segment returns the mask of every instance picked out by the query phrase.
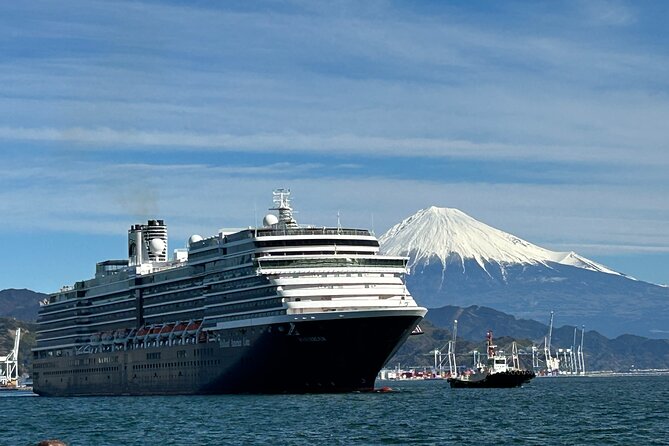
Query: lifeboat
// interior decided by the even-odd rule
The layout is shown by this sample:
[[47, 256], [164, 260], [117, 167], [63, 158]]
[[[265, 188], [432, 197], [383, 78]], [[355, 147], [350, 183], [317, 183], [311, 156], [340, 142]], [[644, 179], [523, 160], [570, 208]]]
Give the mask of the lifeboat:
[[150, 331], [148, 327], [141, 327], [137, 332], [136, 337], [142, 337], [146, 336], [149, 332]]
[[173, 333], [177, 333], [182, 332], [188, 327], [188, 323], [179, 322], [175, 327], [174, 326]]
[[190, 332], [194, 332], [198, 330], [200, 327], [202, 321], [195, 321], [193, 322], [192, 322], [187, 326], [186, 331]]
[[174, 323], [168, 323], [163, 326], [159, 333], [160, 336], [169, 336], [173, 329], [174, 329], [175, 325]]

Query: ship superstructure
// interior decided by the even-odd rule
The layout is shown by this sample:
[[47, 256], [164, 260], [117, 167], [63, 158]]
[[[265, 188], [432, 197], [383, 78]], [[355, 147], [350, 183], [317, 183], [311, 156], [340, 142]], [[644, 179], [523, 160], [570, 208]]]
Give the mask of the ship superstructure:
[[299, 226], [293, 217], [288, 189], [274, 192], [274, 208], [278, 215], [270, 214], [263, 219], [263, 226], [236, 231], [222, 231], [211, 237], [190, 236], [187, 250], [177, 250], [172, 260], [167, 260], [167, 228], [162, 220], [150, 220], [144, 225], [133, 225], [128, 232], [128, 259], [103, 261], [97, 265], [95, 277], [50, 295], [39, 313], [38, 345], [33, 349], [34, 392], [45, 395], [230, 393], [235, 392], [311, 392], [372, 390], [376, 374], [426, 314], [427, 309], [418, 307], [404, 285], [407, 258], [380, 255], [378, 241], [369, 231], [360, 229]]

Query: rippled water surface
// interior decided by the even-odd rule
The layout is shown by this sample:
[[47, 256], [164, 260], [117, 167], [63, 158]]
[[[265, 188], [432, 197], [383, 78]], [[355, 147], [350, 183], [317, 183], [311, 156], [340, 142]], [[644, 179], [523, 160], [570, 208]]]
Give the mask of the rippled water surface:
[[322, 395], [275, 395], [147, 397], [29, 398], [7, 397], [0, 399], [5, 415], [0, 431], [0, 445], [33, 445], [44, 438], [58, 438], [71, 445], [165, 445], [280, 444], [294, 445], [315, 444], [341, 445], [366, 444], [430, 444], [495, 445], [518, 444], [541, 445], [565, 444], [602, 445], [668, 445], [669, 440], [669, 376], [645, 376], [641, 377], [557, 378], [537, 378], [521, 389], [450, 389], [445, 381], [377, 382], [395, 389], [389, 393]]

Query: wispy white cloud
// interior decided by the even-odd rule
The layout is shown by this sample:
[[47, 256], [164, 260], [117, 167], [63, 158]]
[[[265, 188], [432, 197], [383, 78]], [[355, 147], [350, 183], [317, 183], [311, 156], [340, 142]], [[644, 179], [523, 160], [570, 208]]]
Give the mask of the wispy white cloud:
[[[472, 158], [515, 158], [652, 163], [667, 163], [664, 133], [656, 131], [669, 117], [669, 108], [665, 94], [669, 74], [666, 54], [643, 51], [631, 44], [613, 46], [563, 34], [558, 26], [509, 30], [502, 19], [485, 26], [468, 15], [444, 13], [435, 17], [416, 11], [409, 13], [383, 1], [362, 6], [351, 3], [315, 6], [297, 2], [267, 10], [230, 10], [182, 5], [95, 2], [84, 15], [73, 18], [63, 13], [38, 20], [39, 26], [26, 29], [14, 26], [14, 32], [26, 37], [50, 39], [52, 50], [31, 58], [9, 58], [3, 62], [0, 77], [0, 106], [14, 112], [0, 132], [4, 138], [96, 145], [153, 146], [257, 151], [270, 150], [331, 151], [399, 156], [408, 151], [419, 156], [452, 156]], [[622, 3], [599, 2], [592, 11], [625, 10]], [[80, 39], [84, 44], [76, 48], [69, 39]]]
[[636, 245], [616, 244], [609, 244], [575, 243], [570, 244], [553, 244], [552, 247], [558, 251], [562, 250], [569, 251], [586, 252], [586, 251], [592, 255], [632, 254], [665, 254], [669, 253], [669, 245], [659, 246]]
[[51, 142], [70, 144], [69, 149], [84, 152], [105, 149], [111, 146], [131, 151], [142, 151], [156, 146], [164, 150], [187, 152], [194, 149], [228, 151], [303, 153], [333, 153], [353, 155], [409, 157], [444, 157], [478, 159], [510, 159], [601, 162], [604, 155], [607, 163], [624, 163], [633, 162], [640, 165], [651, 164], [669, 164], [669, 153], [659, 152], [657, 157], [649, 158], [639, 157], [639, 153], [647, 152], [649, 148], [640, 148], [634, 153], [624, 147], [607, 147], [525, 144], [484, 143], [465, 140], [451, 140], [443, 138], [415, 138], [360, 136], [348, 134], [336, 135], [304, 134], [296, 133], [243, 135], [121, 130], [106, 128], [68, 128], [64, 129], [48, 128], [24, 128], [0, 127], [0, 139]]
[[[383, 229], [423, 207], [433, 205], [457, 207], [490, 224], [551, 248], [615, 252], [666, 252], [669, 183], [665, 174], [668, 164], [669, 62], [662, 30], [647, 22], [648, 5], [618, 1], [500, 4], [494, 14], [473, 4], [369, 2], [270, 2], [261, 4], [206, 4], [71, 0], [55, 7], [48, 2], [8, 4], [0, 18], [0, 113], [3, 117], [0, 127], [0, 208], [4, 232], [25, 229], [123, 234], [129, 222], [158, 214], [169, 220], [175, 238], [186, 238], [190, 232], [212, 233], [220, 226], [247, 226], [263, 212], [270, 189], [279, 186], [293, 187], [301, 221], [335, 224], [338, 209], [345, 224]], [[454, 160], [474, 172], [455, 179], [414, 170], [415, 160], [447, 164]], [[479, 164], [496, 165], [500, 171], [476, 175]]]
[[[75, 216], [83, 221], [113, 221], [124, 228], [129, 220], [159, 216], [174, 222], [176, 232], [183, 237], [195, 229], [202, 233], [214, 232], [218, 226], [241, 227], [254, 224], [254, 219], [270, 205], [269, 193], [274, 187], [285, 186], [293, 188], [300, 219], [305, 223], [334, 224], [337, 211], [341, 211], [343, 221], [348, 225], [370, 227], [373, 218], [378, 233], [421, 208], [433, 205], [459, 208], [487, 223], [537, 243], [551, 246], [618, 246], [621, 252], [627, 252], [634, 245], [649, 251], [665, 249], [669, 244], [669, 237], [663, 229], [669, 216], [664, 193], [612, 185], [572, 186], [477, 183], [453, 184], [431, 181], [386, 179], [377, 177], [344, 179], [333, 177], [310, 178], [303, 175], [315, 166], [279, 164], [227, 168], [202, 165], [168, 165], [75, 163], [60, 168], [57, 178], [44, 166], [17, 171], [13, 181], [25, 179], [26, 187], [0, 192], [0, 207], [6, 217], [3, 222], [4, 229], [31, 227], [44, 230], [108, 231], [110, 225], [70, 225]], [[621, 216], [619, 208], [627, 210]]]
[[593, 24], [612, 26], [626, 26], [636, 22], [636, 15], [633, 9], [627, 4], [618, 0], [582, 0], [578, 2], [585, 14], [586, 18], [590, 20]]

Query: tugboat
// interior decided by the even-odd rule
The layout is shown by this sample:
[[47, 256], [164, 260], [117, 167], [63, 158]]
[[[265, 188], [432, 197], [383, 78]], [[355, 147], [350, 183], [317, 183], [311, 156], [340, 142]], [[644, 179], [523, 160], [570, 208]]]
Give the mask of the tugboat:
[[455, 374], [448, 378], [447, 380], [452, 388], [504, 388], [519, 387], [536, 376], [533, 371], [521, 369], [519, 363], [516, 344], [513, 342], [512, 353], [512, 365], [508, 365], [507, 356], [495, 351], [496, 345], [493, 344], [493, 338], [492, 331], [488, 331], [486, 336], [487, 346], [487, 364], [478, 363], [473, 373], [469, 374]]

